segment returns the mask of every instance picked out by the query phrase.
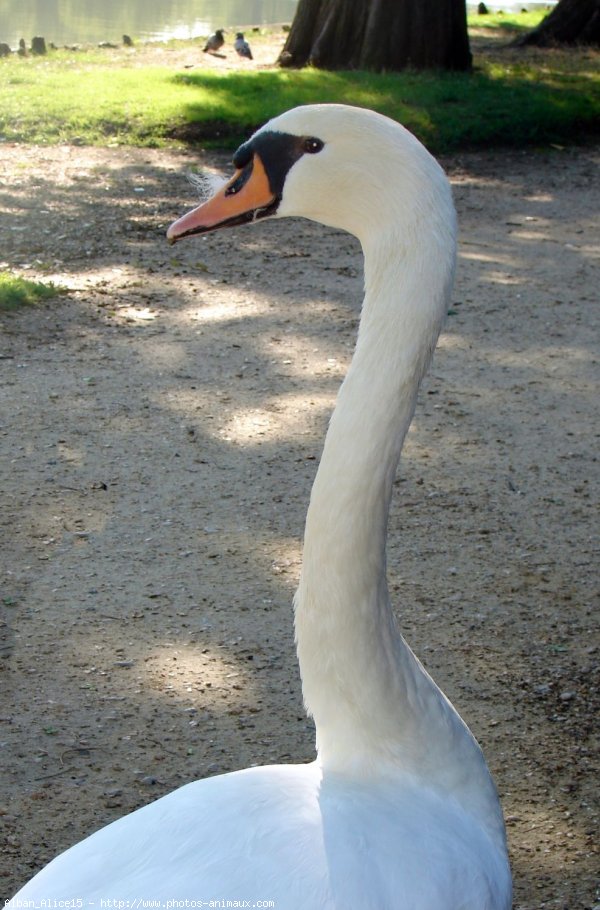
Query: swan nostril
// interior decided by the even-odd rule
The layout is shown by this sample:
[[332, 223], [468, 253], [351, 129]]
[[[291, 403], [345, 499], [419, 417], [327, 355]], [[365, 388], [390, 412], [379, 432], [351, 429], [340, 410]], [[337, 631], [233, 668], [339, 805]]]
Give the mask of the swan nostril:
[[249, 180], [253, 170], [253, 159], [251, 159], [249, 163], [245, 166], [234, 182], [229, 185], [225, 191], [225, 196], [229, 196], [237, 194]]

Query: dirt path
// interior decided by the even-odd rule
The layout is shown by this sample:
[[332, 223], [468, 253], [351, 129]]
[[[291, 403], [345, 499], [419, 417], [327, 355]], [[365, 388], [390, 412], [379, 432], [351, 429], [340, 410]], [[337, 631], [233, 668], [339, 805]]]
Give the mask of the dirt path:
[[[71, 148], [31, 149], [0, 146], [0, 259], [25, 274], [57, 280], [72, 289], [67, 298], [1, 318], [2, 551], [0, 752], [1, 896], [7, 897], [55, 853], [101, 825], [191, 779], [256, 763], [310, 760], [314, 734], [304, 716], [293, 646], [291, 600], [298, 576], [303, 519], [330, 408], [353, 347], [361, 295], [361, 259], [353, 238], [303, 222], [267, 223], [181, 244], [172, 251], [164, 241], [165, 226], [194, 200], [182, 174], [196, 159], [181, 152]], [[454, 183], [463, 236], [455, 302], [421, 398], [400, 469], [390, 527], [390, 578], [401, 623], [412, 646], [476, 732], [496, 776], [506, 812], [519, 908], [596, 908], [597, 775], [597, 555], [594, 521], [598, 498], [597, 363], [598, 154], [588, 151], [471, 155], [446, 161]]]

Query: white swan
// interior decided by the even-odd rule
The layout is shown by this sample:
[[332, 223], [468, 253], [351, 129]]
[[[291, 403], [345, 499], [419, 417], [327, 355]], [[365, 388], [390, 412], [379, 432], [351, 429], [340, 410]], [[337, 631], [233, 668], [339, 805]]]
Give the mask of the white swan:
[[455, 216], [449, 185], [440, 167], [415, 138], [396, 123], [372, 112], [334, 104], [296, 108], [269, 122], [235, 153], [236, 174], [220, 193], [169, 227], [169, 239], [268, 216], [299, 215], [350, 231], [360, 238], [364, 252], [366, 292], [356, 350], [333, 414], [308, 511], [301, 579], [295, 603], [297, 645], [306, 705], [315, 720], [318, 756], [314, 764], [253, 768], [189, 784], [97, 832], [54, 860], [20, 891], [15, 900], [83, 900], [83, 907], [134, 907], [134, 901], [155, 901], [164, 907], [263, 906], [291, 910], [510, 910], [511, 886], [502, 813], [491, 777], [474, 737], [402, 639], [391, 613], [385, 574], [385, 537], [392, 484], [402, 443], [412, 417], [419, 382], [431, 356], [448, 305], [455, 260]]

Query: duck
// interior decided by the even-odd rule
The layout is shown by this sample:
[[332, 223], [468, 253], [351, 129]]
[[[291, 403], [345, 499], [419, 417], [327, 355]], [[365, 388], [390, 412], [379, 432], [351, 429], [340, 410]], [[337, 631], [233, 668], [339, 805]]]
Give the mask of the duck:
[[154, 900], [176, 908], [215, 900], [214, 906], [271, 906], [281, 910], [510, 910], [512, 889], [504, 822], [498, 794], [477, 740], [404, 639], [392, 609], [386, 578], [387, 519], [396, 467], [415, 408], [418, 386], [429, 364], [448, 309], [456, 260], [456, 216], [449, 182], [440, 165], [407, 129], [379, 113], [345, 105], [317, 104], [287, 110], [258, 129], [233, 155], [234, 174], [209, 198], [176, 220], [166, 231], [169, 242], [265, 219], [298, 216], [356, 235], [363, 249], [365, 291], [355, 349], [332, 414], [307, 511], [300, 582], [294, 599], [295, 636], [305, 706], [316, 727], [316, 758], [308, 763], [253, 767], [189, 783], [94, 833], [53, 860], [16, 894], [15, 901], [78, 898], [78, 907], [100, 907], [100, 901]]
[[240, 57], [252, 60], [253, 56], [251, 49], [242, 32], [237, 32], [234, 44], [234, 48]]
[[207, 40], [203, 50], [204, 53], [215, 53], [223, 47], [225, 39], [224, 38], [224, 29], [217, 29]]

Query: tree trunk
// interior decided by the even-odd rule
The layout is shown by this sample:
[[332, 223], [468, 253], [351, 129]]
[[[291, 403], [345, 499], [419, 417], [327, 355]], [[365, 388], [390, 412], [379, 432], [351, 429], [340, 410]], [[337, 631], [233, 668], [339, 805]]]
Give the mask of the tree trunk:
[[299, 0], [292, 26], [279, 60], [281, 66], [301, 67], [308, 64], [325, 69], [362, 69], [380, 72], [402, 70], [407, 68], [426, 69], [470, 70], [471, 60], [466, 23], [465, 0]]
[[549, 15], [545, 17], [538, 27], [513, 43], [517, 45], [533, 45], [545, 47], [563, 44], [578, 45], [578, 44], [600, 46], [600, 0], [559, 0], [559, 2]]

